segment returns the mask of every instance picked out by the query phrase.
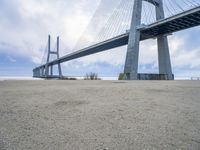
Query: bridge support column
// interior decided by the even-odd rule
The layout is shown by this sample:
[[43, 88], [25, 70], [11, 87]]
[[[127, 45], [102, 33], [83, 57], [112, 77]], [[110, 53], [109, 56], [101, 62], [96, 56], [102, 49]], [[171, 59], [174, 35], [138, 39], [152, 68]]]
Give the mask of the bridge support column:
[[49, 75], [49, 63], [48, 65], [49, 62], [51, 50], [51, 38], [49, 34], [48, 39], [48, 52], [47, 56], [48, 54], [46, 63], [45, 68], [45, 77], [47, 78]]
[[170, 57], [168, 45], [168, 41], [166, 36], [162, 36], [158, 37], [158, 55], [159, 69], [159, 73], [162, 74], [166, 74], [167, 76], [167, 80], [173, 80], [173, 77], [171, 65]]
[[140, 31], [136, 28], [141, 24], [141, 20], [142, 4], [142, 0], [135, 0], [134, 2], [132, 18], [130, 31], [129, 35], [128, 46], [126, 58], [124, 72], [126, 81], [127, 80], [137, 80], [138, 78], [138, 69], [139, 51], [140, 35]]
[[44, 72], [43, 68], [40, 68], [40, 76], [41, 78], [44, 74]]
[[[159, 68], [159, 72], [160, 74], [164, 74], [167, 75], [167, 80], [173, 80], [173, 76], [172, 72], [170, 56], [168, 42], [167, 36], [163, 35], [162, 35], [157, 38], [158, 50], [158, 56]], [[156, 19], [158, 20], [163, 19], [165, 18], [163, 6], [163, 0], [160, 0], [159, 3], [159, 4], [156, 8]]]
[[[54, 76], [53, 75], [53, 64], [49, 64], [50, 59], [50, 55], [52, 54], [57, 55], [57, 59], [59, 59], [59, 37], [57, 37], [57, 50], [55, 51], [51, 51], [51, 46], [50, 42], [51, 38], [49, 34], [48, 39], [48, 52], [47, 61], [45, 67], [45, 77], [47, 78], [52, 77], [56, 77]], [[62, 74], [61, 67], [60, 63], [58, 63], [58, 70], [59, 76], [57, 77], [62, 78]]]
[[[59, 79], [60, 78], [62, 78], [62, 74], [61, 65], [59, 61], [58, 66]], [[59, 37], [57, 37], [57, 60], [59, 57]]]
[[47, 68], [43, 67], [42, 70], [42, 77], [45, 77], [45, 69]]
[[[129, 34], [128, 46], [125, 64], [124, 73], [125, 77], [123, 78], [126, 80], [137, 80], [138, 78], [138, 69], [139, 53], [140, 33], [139, 26], [141, 25], [142, 5], [142, 1], [146, 1], [154, 5], [156, 9], [156, 19], [158, 20], [163, 19], [165, 18], [164, 13], [163, 4], [163, 0], [134, 0], [133, 13], [132, 15], [131, 26]], [[168, 41], [167, 36], [163, 35], [161, 35], [157, 38], [158, 50], [159, 70], [159, 74], [162, 75], [167, 76], [165, 80], [172, 80], [173, 76], [171, 66], [170, 56], [169, 52]]]
[[53, 66], [52, 64], [50, 69], [51, 73], [51, 76], [53, 76]]

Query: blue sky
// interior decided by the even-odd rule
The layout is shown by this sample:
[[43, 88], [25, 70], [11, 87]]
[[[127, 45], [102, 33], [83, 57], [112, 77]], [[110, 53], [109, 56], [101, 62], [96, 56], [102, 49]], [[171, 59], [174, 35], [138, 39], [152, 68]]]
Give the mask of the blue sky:
[[[99, 6], [100, 0], [30, 0], [0, 0], [0, 34], [1, 32], [0, 41], [0, 76], [32, 76], [32, 69], [40, 64], [43, 56], [48, 34], [51, 34], [54, 39], [58, 34], [61, 39], [61, 55], [72, 52], [77, 41], [84, 31], [96, 9]], [[169, 37], [169, 42], [172, 65], [174, 74], [177, 76], [200, 76], [200, 27], [197, 27], [176, 33]], [[123, 70], [126, 52], [126, 46], [82, 58], [62, 64], [62, 67], [64, 75], [82, 76], [91, 71], [96, 72], [101, 76], [118, 76], [119, 73], [124, 71]], [[156, 40], [149, 40], [147, 41], [141, 42], [140, 51], [140, 59], [139, 72], [158, 72]], [[115, 3], [119, 2], [119, 0], [104, 0], [104, 4], [102, 7], [102, 16], [105, 16], [110, 11], [110, 6], [114, 7]], [[106, 19], [97, 18], [95, 21], [96, 25]]]

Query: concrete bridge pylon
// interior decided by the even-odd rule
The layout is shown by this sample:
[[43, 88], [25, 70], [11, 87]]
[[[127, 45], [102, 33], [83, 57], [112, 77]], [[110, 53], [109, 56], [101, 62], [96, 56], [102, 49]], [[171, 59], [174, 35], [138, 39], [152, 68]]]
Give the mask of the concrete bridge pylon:
[[[124, 70], [125, 80], [136, 80], [139, 78], [138, 71], [139, 54], [140, 36], [141, 34], [139, 29], [137, 29], [141, 26], [142, 4], [143, 1], [146, 1], [155, 6], [156, 20], [160, 20], [165, 18], [163, 6], [163, 0], [134, 0], [133, 12], [132, 16], [130, 32], [129, 35], [127, 52]], [[170, 56], [168, 44], [168, 40], [166, 35], [160, 35], [157, 37], [158, 53], [159, 71], [159, 75], [164, 75], [166, 81], [167, 80], [173, 80], [173, 76], [172, 72]]]
[[54, 76], [53, 73], [53, 65], [49, 65], [50, 60], [50, 56], [52, 55], [56, 55], [58, 60], [59, 58], [59, 36], [57, 37], [56, 50], [57, 51], [52, 51], [51, 48], [51, 37], [49, 34], [48, 39], [48, 49], [47, 60], [45, 66], [45, 78], [54, 78], [52, 77], [62, 78], [62, 74], [61, 65], [62, 64], [58, 63], [58, 74], [59, 74], [58, 76]]

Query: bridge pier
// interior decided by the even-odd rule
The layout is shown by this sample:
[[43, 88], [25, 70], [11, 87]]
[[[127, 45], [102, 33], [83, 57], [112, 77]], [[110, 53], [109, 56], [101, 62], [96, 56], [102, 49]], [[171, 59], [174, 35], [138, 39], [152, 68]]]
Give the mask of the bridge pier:
[[42, 77], [45, 77], [45, 67], [40, 68], [42, 69]]
[[[167, 80], [173, 80], [174, 76], [173, 78], [171, 63], [169, 49], [167, 36], [166, 35], [162, 35], [157, 37], [158, 53], [158, 58], [159, 74], [166, 74], [167, 76]], [[163, 1], [161, 0], [159, 2], [159, 4], [156, 8], [156, 17], [157, 21], [161, 19], [164, 19], [165, 18], [163, 6]]]
[[[57, 49], [54, 53], [54, 51], [51, 51], [51, 42], [50, 44], [51, 38], [49, 34], [48, 39], [48, 54], [47, 61], [45, 67], [45, 78], [51, 78], [55, 77], [53, 74], [53, 64], [49, 64], [50, 59], [50, 55], [54, 54], [55, 55], [57, 56], [57, 59], [59, 59], [59, 37], [57, 37]], [[62, 78], [62, 74], [61, 67], [60, 63], [58, 63], [58, 74], [59, 74], [58, 78]]]
[[33, 69], [33, 77], [42, 78], [62, 78], [62, 74], [61, 67], [60, 63], [58, 63], [58, 74], [59, 74], [58, 76], [54, 76], [53, 73], [53, 67], [54, 65], [50, 63], [50, 56], [51, 54], [55, 54], [57, 57], [58, 60], [59, 58], [59, 37], [57, 37], [57, 49], [54, 53], [54, 51], [51, 51], [51, 42], [50, 44], [51, 38], [49, 34], [48, 39], [48, 54], [46, 64], [37, 68]]
[[159, 66], [158, 64], [159, 68], [159, 74], [166, 74], [167, 76], [167, 78], [165, 79], [169, 80], [173, 80], [173, 76], [172, 71], [170, 57], [168, 44], [168, 40], [166, 36], [160, 36], [159, 38], [158, 36], [157, 42], [158, 40], [157, 44], [158, 42], [158, 60]]
[[[127, 80], [135, 80], [139, 79], [138, 70], [139, 53], [140, 35], [141, 34], [139, 29], [141, 24], [142, 6], [142, 2], [143, 0], [135, 0], [134, 2], [132, 18], [130, 31], [129, 35], [127, 52], [125, 64], [124, 73], [124, 79]], [[158, 50], [159, 74], [165, 75], [166, 76], [166, 80], [172, 80], [173, 76], [171, 66], [170, 56], [169, 52], [168, 41], [167, 37], [165, 35], [161, 35], [157, 37]], [[157, 20], [164, 19], [164, 13], [163, 4], [162, 0], [144, 0], [146, 1], [154, 5], [155, 6], [156, 14], [156, 18]]]
[[135, 0], [134, 5], [132, 17], [131, 26], [129, 35], [128, 46], [126, 58], [124, 72], [126, 81], [127, 80], [136, 80], [139, 78], [137, 77], [138, 71], [139, 51], [140, 35], [140, 31], [136, 29], [141, 23], [142, 4], [142, 0]]
[[51, 76], [53, 76], [53, 65], [51, 65]]

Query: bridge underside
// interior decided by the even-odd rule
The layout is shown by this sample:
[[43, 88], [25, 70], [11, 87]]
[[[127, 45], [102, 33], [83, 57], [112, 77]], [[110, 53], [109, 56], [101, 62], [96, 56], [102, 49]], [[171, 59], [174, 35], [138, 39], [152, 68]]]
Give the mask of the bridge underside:
[[179, 31], [194, 27], [200, 25], [200, 7], [193, 9], [169, 18], [164, 19], [157, 22], [149, 25], [145, 28], [141, 29], [141, 33], [142, 35], [141, 40], [146, 40], [144, 39], [152, 38], [156, 37], [160, 35], [168, 34]]
[[[164, 19], [152, 24], [148, 25], [149, 26], [138, 27], [138, 31], [139, 29], [141, 33], [140, 41], [144, 40], [157, 37], [160, 35], [167, 35], [172, 33], [200, 25], [200, 7], [196, 7], [198, 8], [192, 9], [187, 11], [168, 18]], [[114, 48], [126, 45], [128, 44], [129, 34], [130, 33], [127, 33], [120, 35], [111, 39], [104, 41], [94, 45], [75, 52], [67, 55], [48, 63], [48, 66], [52, 66], [61, 63], [68, 61], [85, 56], [89, 55], [108, 50]], [[34, 77], [41, 77], [41, 74], [39, 73], [41, 69], [45, 68], [45, 64], [38, 67], [33, 70], [34, 74]]]

